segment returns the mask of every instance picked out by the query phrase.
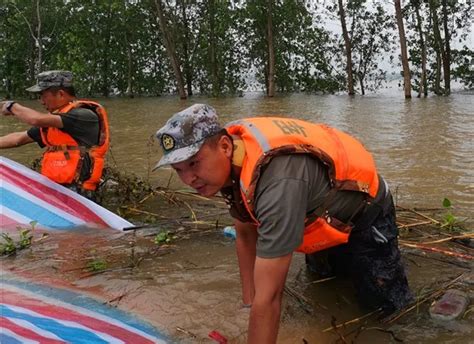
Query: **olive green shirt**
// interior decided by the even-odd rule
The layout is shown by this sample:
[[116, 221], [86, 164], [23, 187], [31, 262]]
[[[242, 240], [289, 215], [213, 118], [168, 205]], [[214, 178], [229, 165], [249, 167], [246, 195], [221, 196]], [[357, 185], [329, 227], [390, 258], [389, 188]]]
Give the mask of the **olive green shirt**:
[[[305, 154], [294, 154], [274, 157], [265, 168], [258, 182], [255, 194], [255, 205], [254, 210], [260, 225], [258, 229], [257, 256], [264, 258], [271, 258], [283, 256], [292, 252], [302, 243], [305, 217], [322, 205], [326, 195], [330, 189], [328, 169], [320, 160]], [[329, 214], [342, 221], [348, 221], [357, 210], [365, 196], [361, 192], [347, 191], [338, 191], [329, 208]]]

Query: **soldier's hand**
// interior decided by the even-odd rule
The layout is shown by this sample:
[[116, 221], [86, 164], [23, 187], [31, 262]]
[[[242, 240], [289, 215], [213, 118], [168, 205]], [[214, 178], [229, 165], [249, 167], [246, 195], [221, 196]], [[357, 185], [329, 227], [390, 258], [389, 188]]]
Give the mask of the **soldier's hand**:
[[5, 116], [9, 116], [14, 115], [11, 111], [12, 106], [16, 103], [13, 101], [2, 101], [0, 104], [1, 114]]

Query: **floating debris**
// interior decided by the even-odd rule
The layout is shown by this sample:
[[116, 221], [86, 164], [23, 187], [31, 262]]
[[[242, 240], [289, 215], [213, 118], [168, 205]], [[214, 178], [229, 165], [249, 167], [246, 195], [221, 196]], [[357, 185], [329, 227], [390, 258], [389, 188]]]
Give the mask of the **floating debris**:
[[236, 231], [234, 227], [232, 226], [227, 226], [223, 228], [223, 232], [225, 237], [230, 237], [228, 238], [236, 239]]
[[467, 308], [469, 304], [469, 298], [466, 293], [460, 290], [456, 289], [448, 289], [439, 300], [433, 302], [429, 310], [430, 314], [433, 319], [444, 321], [448, 321], [453, 320], [459, 317], [464, 313]]

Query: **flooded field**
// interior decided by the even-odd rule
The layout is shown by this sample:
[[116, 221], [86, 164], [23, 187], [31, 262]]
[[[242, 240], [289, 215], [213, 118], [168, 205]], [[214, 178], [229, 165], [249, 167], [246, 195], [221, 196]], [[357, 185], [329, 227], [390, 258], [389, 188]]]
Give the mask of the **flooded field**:
[[[160, 157], [158, 145], [153, 136], [172, 114], [194, 103], [201, 102], [208, 103], [216, 108], [224, 123], [238, 118], [268, 114], [305, 119], [314, 122], [323, 122], [348, 132], [360, 139], [374, 155], [379, 170], [396, 192], [399, 203], [423, 207], [440, 207], [444, 197], [449, 198], [458, 211], [471, 214], [474, 207], [474, 117], [474, 96], [470, 94], [454, 94], [449, 97], [432, 97], [407, 101], [400, 96], [379, 95], [350, 98], [346, 96], [320, 96], [299, 94], [276, 97], [272, 99], [266, 98], [260, 94], [251, 94], [240, 98], [204, 98], [196, 97], [182, 102], [174, 97], [119, 99], [97, 99], [108, 109], [111, 126], [111, 153], [108, 158], [109, 162], [124, 171], [135, 173], [149, 180], [155, 185], [167, 185], [170, 174], [169, 169], [151, 173], [151, 169]], [[30, 145], [15, 149], [3, 150], [2, 155], [22, 163], [28, 163], [41, 154], [37, 146]], [[15, 130], [24, 130], [26, 126], [11, 118], [3, 118], [0, 122], [0, 136]], [[41, 109], [40, 104], [34, 100], [23, 104]], [[178, 187], [183, 187], [175, 178], [171, 181]]]
[[[146, 220], [154, 223], [147, 228], [128, 232], [86, 229], [64, 232], [34, 233], [35, 240], [30, 248], [21, 251], [15, 256], [1, 258], [2, 273], [13, 274], [42, 283], [75, 290], [94, 297], [107, 305], [126, 310], [147, 321], [178, 343], [212, 343], [208, 333], [216, 329], [232, 343], [245, 343], [249, 311], [241, 306], [239, 276], [233, 239], [223, 236], [222, 228], [232, 223], [221, 199], [205, 200], [186, 193], [175, 193], [169, 190], [184, 189], [170, 169], [151, 174], [150, 168], [159, 158], [158, 144], [148, 140], [170, 115], [194, 102], [207, 102], [216, 107], [225, 121], [255, 114], [269, 113], [327, 123], [348, 131], [358, 137], [373, 151], [381, 173], [386, 176], [398, 199], [401, 232], [401, 246], [410, 284], [415, 295], [422, 300], [424, 295], [441, 290], [457, 277], [462, 276], [453, 286], [474, 296], [474, 287], [466, 281], [472, 272], [474, 249], [449, 241], [435, 247], [459, 254], [455, 256], [413, 248], [410, 243], [428, 242], [456, 235], [448, 231], [441, 231], [433, 220], [443, 218], [442, 199], [448, 197], [454, 205], [454, 215], [472, 218], [465, 223], [472, 230], [472, 219], [474, 178], [473, 135], [474, 130], [473, 97], [468, 95], [454, 95], [449, 98], [414, 99], [409, 102], [396, 98], [369, 97], [349, 99], [345, 97], [297, 95], [272, 99], [253, 97], [222, 99], [194, 99], [183, 103], [174, 98], [116, 99], [102, 101], [111, 113], [112, 147], [109, 163], [128, 173], [133, 173], [161, 189], [141, 202], [128, 202], [111, 207], [138, 222]], [[462, 319], [446, 322], [432, 320], [427, 312], [431, 301], [424, 302], [391, 323], [381, 323], [375, 314], [362, 318], [371, 312], [358, 307], [350, 281], [339, 278], [323, 281], [305, 269], [303, 255], [296, 254], [292, 262], [285, 295], [278, 343], [397, 343], [474, 343], [474, 313], [472, 304]], [[1, 152], [4, 156], [26, 164], [39, 154], [39, 148], [31, 146]], [[1, 122], [0, 134], [25, 128], [7, 119]], [[415, 208], [437, 208], [432, 211], [420, 211], [426, 218], [409, 210]], [[335, 330], [332, 325], [357, 320]], [[411, 227], [416, 222], [425, 224]]]

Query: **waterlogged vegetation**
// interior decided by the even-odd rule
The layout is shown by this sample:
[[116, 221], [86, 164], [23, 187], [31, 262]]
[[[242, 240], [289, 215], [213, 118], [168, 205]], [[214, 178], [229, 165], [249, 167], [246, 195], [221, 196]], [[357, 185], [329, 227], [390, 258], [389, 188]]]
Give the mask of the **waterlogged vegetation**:
[[471, 89], [474, 85], [473, 49], [469, 34], [472, 29], [472, 1], [413, 0], [389, 2], [378, 0], [345, 1], [341, 0], [260, 0], [256, 1], [176, 0], [118, 0], [85, 2], [77, 0], [4, 0], [0, 4], [0, 95], [7, 97], [26, 96], [24, 89], [32, 84], [37, 73], [49, 69], [71, 69], [76, 77], [76, 85], [81, 96], [140, 95], [156, 96], [173, 92], [183, 99], [196, 93], [214, 96], [239, 95], [248, 90], [264, 90], [269, 97], [278, 92], [310, 92], [331, 93], [341, 91], [361, 94], [381, 87], [386, 79], [404, 77], [405, 97], [410, 97], [412, 89], [425, 96], [429, 93], [449, 94], [454, 79]]
[[170, 244], [172, 241], [177, 239], [178, 237], [174, 235], [169, 231], [162, 231], [155, 236], [154, 240], [155, 244], [160, 245], [166, 244]]
[[0, 255], [11, 255], [16, 253], [17, 251], [25, 249], [31, 246], [33, 239], [34, 229], [37, 223], [38, 222], [34, 221], [30, 222], [31, 228], [27, 228], [17, 227], [18, 234], [17, 232], [18, 236], [16, 239], [7, 233], [1, 233], [0, 236], [2, 240], [0, 243]]
[[[156, 295], [156, 282], [162, 280], [172, 284], [173, 278], [166, 277], [185, 274], [186, 278], [199, 281], [200, 276], [204, 274], [203, 284], [209, 277], [208, 273], [229, 265], [206, 260], [193, 260], [184, 248], [192, 250], [197, 248], [189, 243], [205, 242], [207, 254], [210, 249], [225, 253], [224, 247], [234, 245], [232, 241], [224, 237], [221, 229], [230, 223], [224, 201], [219, 198], [207, 199], [189, 192], [183, 192], [163, 187], [151, 187], [146, 181], [134, 176], [115, 172], [110, 174], [109, 185], [131, 184], [117, 192], [111, 186], [102, 191], [105, 199], [116, 199], [110, 209], [120, 208], [123, 214], [138, 224], [136, 228], [122, 233], [73, 231], [62, 238], [52, 234], [40, 242], [34, 240], [29, 248], [35, 254], [17, 254], [15, 259], [5, 258], [4, 263], [14, 269], [34, 263], [33, 259], [46, 261], [45, 269], [51, 268], [50, 273], [60, 274], [62, 279], [88, 285], [88, 278], [94, 276], [94, 283], [122, 283], [128, 285], [124, 289], [109, 295], [107, 303], [116, 305], [131, 302], [136, 308], [138, 295]], [[400, 229], [399, 244], [408, 268], [415, 272], [411, 280], [415, 301], [404, 309], [390, 317], [377, 322], [377, 328], [397, 339], [415, 335], [416, 326], [407, 335], [406, 324], [423, 323], [431, 303], [440, 297], [449, 289], [470, 290], [464, 282], [472, 269], [472, 231], [457, 232], [449, 230], [444, 226], [448, 214], [459, 220], [454, 205], [448, 200], [443, 200], [443, 207], [435, 209], [410, 209], [397, 206], [397, 222]], [[288, 280], [285, 290], [287, 303], [284, 319], [295, 314], [309, 321], [315, 317], [304, 318], [305, 314], [318, 314], [322, 317], [333, 320], [322, 327], [333, 324], [322, 331], [337, 337], [355, 341], [357, 336], [370, 330], [366, 321], [374, 321], [381, 313], [377, 311], [364, 314], [348, 320], [346, 316], [332, 316], [333, 308], [323, 308], [318, 302], [324, 303], [325, 299], [312, 302], [316, 285], [331, 283], [332, 278], [301, 283], [301, 273], [295, 273], [295, 277]], [[458, 321], [468, 323], [472, 320], [472, 307], [466, 310]], [[434, 274], [432, 278], [425, 278], [427, 269], [434, 267], [448, 272]], [[158, 203], [160, 210], [159, 214], [153, 212]], [[189, 327], [183, 330], [192, 332], [195, 328]], [[154, 218], [152, 222], [145, 222], [148, 217]], [[219, 285], [219, 276], [213, 276]], [[217, 288], [214, 297], [220, 293]], [[223, 285], [227, 286], [228, 280]]]
[[466, 218], [462, 218], [457, 216], [453, 213], [453, 206], [451, 202], [448, 198], [444, 198], [443, 202], [443, 206], [446, 210], [445, 214], [443, 216], [443, 222], [441, 226], [443, 228], [444, 228], [449, 231], [454, 232], [461, 232], [465, 230], [462, 225], [463, 222], [467, 220]]
[[104, 270], [107, 269], [108, 265], [106, 260], [102, 258], [95, 258], [87, 263], [87, 271], [92, 272], [99, 272]]

